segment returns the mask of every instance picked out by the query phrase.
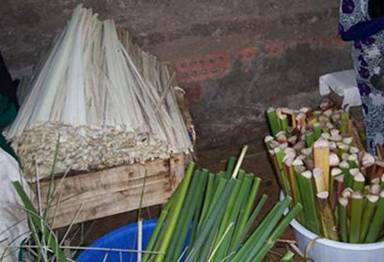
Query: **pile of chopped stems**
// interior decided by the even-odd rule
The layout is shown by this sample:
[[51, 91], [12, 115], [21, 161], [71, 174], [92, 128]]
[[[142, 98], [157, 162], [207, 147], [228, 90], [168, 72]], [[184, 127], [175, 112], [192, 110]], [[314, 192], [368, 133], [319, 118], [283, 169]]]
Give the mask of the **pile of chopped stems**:
[[291, 110], [284, 108], [269, 108], [267, 115], [272, 135], [265, 138], [265, 143], [282, 189], [285, 195], [292, 197], [294, 204], [301, 203], [304, 209], [297, 218], [302, 225], [317, 235], [333, 240], [352, 243], [370, 243], [378, 241], [383, 237], [384, 213], [384, 166], [383, 162], [365, 151], [352, 123], [348, 112], [334, 108], [330, 103], [322, 103], [319, 109], [313, 110], [306, 108], [299, 110]]
[[261, 179], [239, 168], [243, 153], [237, 163], [235, 156], [229, 159], [226, 169], [215, 174], [206, 169], [194, 169], [193, 161], [188, 165], [184, 178], [162, 212], [157, 225], [147, 246], [147, 250], [155, 251], [160, 253], [153, 255], [148, 253], [143, 255], [142, 261], [178, 261], [182, 259], [186, 261], [261, 261], [272, 247], [291, 221], [301, 210], [301, 204], [295, 205], [287, 215], [283, 217], [283, 212], [292, 204], [289, 196], [281, 202], [276, 204], [259, 223], [254, 231], [251, 230], [256, 219], [267, 199], [266, 195], [258, 196]]

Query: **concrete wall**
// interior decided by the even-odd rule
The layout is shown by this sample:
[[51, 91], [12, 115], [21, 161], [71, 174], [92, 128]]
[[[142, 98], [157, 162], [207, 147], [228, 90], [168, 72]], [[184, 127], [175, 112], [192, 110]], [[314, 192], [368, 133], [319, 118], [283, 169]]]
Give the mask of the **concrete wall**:
[[[252, 139], [260, 139], [266, 130], [264, 111], [270, 105], [296, 106], [315, 104], [318, 99], [317, 82], [320, 74], [351, 67], [349, 46], [337, 40], [338, 1], [330, 0], [287, 0], [283, 1], [271, 0], [202, 0], [198, 1], [188, 0], [95, 0], [84, 1], [85, 6], [94, 8], [104, 18], [113, 18], [120, 25], [128, 29], [144, 48], [156, 54], [176, 68], [180, 85], [186, 89], [191, 102], [191, 109], [199, 136], [199, 147], [210, 147], [231, 142], [242, 142]], [[38, 61], [54, 37], [65, 24], [76, 4], [83, 1], [68, 0], [2, 0], [0, 11], [0, 48], [13, 73], [20, 74]]]

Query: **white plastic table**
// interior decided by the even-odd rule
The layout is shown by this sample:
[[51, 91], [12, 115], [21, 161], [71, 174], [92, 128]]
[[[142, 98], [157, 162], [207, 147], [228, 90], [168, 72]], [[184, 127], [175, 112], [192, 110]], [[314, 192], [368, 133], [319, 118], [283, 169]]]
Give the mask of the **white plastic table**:
[[356, 106], [360, 106], [362, 104], [360, 94], [358, 89], [354, 70], [346, 70], [342, 71], [330, 73], [320, 76], [319, 81], [319, 87], [320, 95], [324, 96], [329, 94], [331, 90], [337, 94], [343, 97], [343, 107], [347, 105], [347, 108]]

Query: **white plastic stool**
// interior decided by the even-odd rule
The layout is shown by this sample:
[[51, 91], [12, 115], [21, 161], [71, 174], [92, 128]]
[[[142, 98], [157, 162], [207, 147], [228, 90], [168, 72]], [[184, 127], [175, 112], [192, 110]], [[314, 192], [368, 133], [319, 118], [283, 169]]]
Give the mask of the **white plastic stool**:
[[360, 94], [357, 85], [356, 78], [354, 70], [344, 70], [346, 71], [341, 71], [327, 74], [320, 76], [319, 81], [319, 87], [320, 95], [324, 96], [329, 94], [331, 90], [338, 95], [343, 97], [343, 103], [342, 105], [344, 108], [347, 104], [347, 108], [356, 106], [360, 106], [362, 104]]

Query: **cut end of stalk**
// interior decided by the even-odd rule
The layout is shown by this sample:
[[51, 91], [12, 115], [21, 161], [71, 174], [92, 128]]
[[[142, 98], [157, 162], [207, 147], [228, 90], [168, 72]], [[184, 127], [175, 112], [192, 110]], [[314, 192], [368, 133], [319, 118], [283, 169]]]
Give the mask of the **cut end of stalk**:
[[298, 158], [297, 159], [304, 161], [306, 158], [306, 156], [304, 155], [300, 155], [296, 157]]
[[349, 171], [352, 176], [356, 176], [356, 175], [360, 174], [360, 170], [357, 168], [353, 168], [349, 170]]
[[291, 167], [293, 165], [294, 159], [294, 158], [287, 155], [284, 157], [283, 163], [284, 161], [284, 163], [287, 167]]
[[351, 137], [347, 137], [343, 139], [343, 143], [348, 145], [352, 144], [353, 140], [353, 138]]
[[362, 164], [364, 167], [368, 167], [373, 165], [375, 163], [375, 159], [372, 155], [368, 153], [364, 153], [362, 160]]
[[373, 184], [375, 185], [371, 185], [369, 192], [374, 195], [379, 195], [381, 190], [381, 186], [378, 184]]
[[310, 112], [311, 109], [308, 107], [302, 107], [302, 109], [301, 107], [299, 111], [305, 114], [309, 112]]
[[377, 195], [370, 195], [372, 194], [369, 195], [366, 197], [369, 202], [374, 203], [378, 202], [379, 198], [379, 196]]
[[330, 141], [329, 144], [330, 151], [331, 150], [333, 151], [337, 149], [337, 143], [333, 141]]
[[314, 144], [313, 147], [316, 148], [329, 148], [329, 143], [326, 139], [322, 138], [318, 139]]
[[324, 191], [320, 192], [316, 194], [317, 196], [317, 198], [324, 200], [328, 199], [329, 195], [329, 192], [327, 191]]
[[349, 147], [349, 146], [343, 143], [337, 143], [337, 147], [341, 150], [346, 151], [348, 151]]
[[342, 197], [346, 198], [350, 198], [353, 192], [353, 191], [352, 189], [348, 187], [349, 188], [345, 188], [342, 192]]
[[330, 135], [329, 133], [325, 132], [321, 134], [321, 138], [326, 140], [327, 142], [329, 140], [331, 136]]
[[289, 137], [287, 141], [291, 144], [295, 144], [297, 141], [297, 136], [296, 135], [294, 136]]
[[377, 177], [371, 180], [371, 184], [377, 185], [380, 184], [381, 180], [381, 179]]
[[273, 150], [275, 154], [277, 154], [281, 152], [283, 150], [279, 147], [275, 148]]
[[349, 165], [348, 162], [344, 161], [342, 161], [341, 163], [340, 161], [339, 167], [342, 169], [349, 169]]
[[340, 135], [340, 131], [337, 129], [332, 129], [330, 132], [331, 136], [333, 136]]
[[287, 140], [287, 136], [285, 131], [281, 131], [277, 133], [276, 136], [277, 141], [282, 142], [286, 142]]
[[271, 136], [269, 135], [265, 137], [264, 140], [265, 143], [268, 143], [274, 140], [275, 139]]
[[380, 198], [384, 198], [384, 191], [383, 189], [380, 193]]
[[336, 135], [331, 135], [330, 140], [337, 142], [343, 141], [342, 140], [342, 136], [338, 134]]
[[305, 165], [296, 165], [298, 166], [294, 166], [294, 169], [297, 174], [300, 174], [306, 170], [307, 169], [303, 166]]
[[350, 156], [349, 154], [348, 161], [356, 161], [357, 163], [358, 158], [357, 154], [351, 154]]
[[293, 155], [295, 157], [296, 156], [296, 152], [293, 148], [289, 147], [285, 149], [284, 152], [286, 155]]
[[355, 154], [359, 153], [360, 150], [356, 147], [352, 146], [351, 148], [350, 146], [350, 152], [351, 154]]
[[302, 172], [301, 175], [306, 178], [309, 179], [313, 178], [312, 177], [312, 172], [309, 170]]
[[332, 166], [338, 166], [340, 162], [340, 160], [338, 156], [336, 155], [338, 154], [332, 153], [329, 156], [329, 165]]
[[303, 166], [304, 164], [302, 159], [298, 158], [297, 158], [293, 161], [292, 165], [295, 166]]
[[363, 174], [359, 172], [360, 173], [357, 173], [354, 177], [354, 181], [359, 182], [365, 182], [365, 178]]
[[[355, 192], [352, 192], [351, 197], [353, 199], [362, 199], [364, 198], [363, 194], [357, 191], [353, 191]], [[383, 196], [384, 198], [384, 193]]]
[[342, 183], [343, 181], [344, 183], [344, 176], [340, 176], [342, 175], [338, 176], [335, 176], [334, 179], [335, 180], [338, 182]]
[[334, 177], [338, 176], [342, 174], [342, 170], [338, 168], [332, 168], [331, 172], [331, 176]]
[[340, 197], [338, 201], [341, 206], [346, 207], [347, 207], [349, 202], [348, 198], [344, 197]]
[[347, 153], [342, 153], [341, 158], [343, 161], [348, 161], [349, 160], [349, 156], [351, 156]]
[[312, 153], [312, 148], [305, 148], [301, 150], [301, 154], [305, 155], [306, 156], [310, 156]]

